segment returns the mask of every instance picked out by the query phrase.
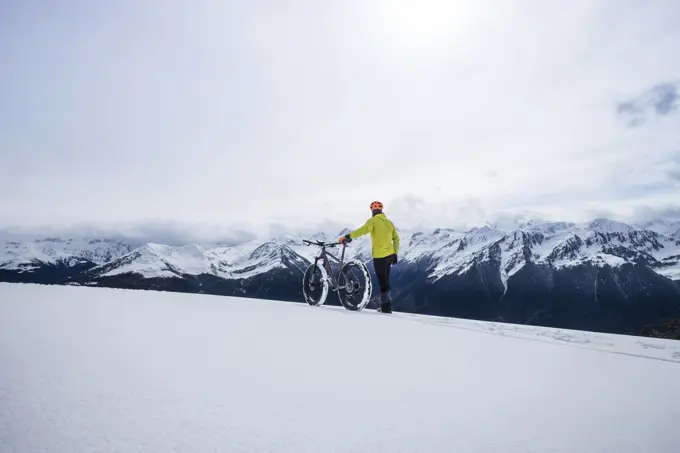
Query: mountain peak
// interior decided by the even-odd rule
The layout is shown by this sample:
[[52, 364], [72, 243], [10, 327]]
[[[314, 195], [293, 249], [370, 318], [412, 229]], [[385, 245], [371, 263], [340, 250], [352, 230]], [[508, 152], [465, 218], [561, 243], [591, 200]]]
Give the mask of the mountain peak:
[[311, 235], [309, 238], [309, 240], [314, 241], [319, 241], [324, 242], [328, 241], [328, 239], [325, 233], [322, 232]]
[[571, 228], [577, 224], [574, 223], [561, 221], [563, 222], [552, 222], [538, 223], [526, 228], [527, 230], [532, 231], [539, 231], [544, 233], [551, 234]]
[[353, 230], [348, 228], [344, 228], [338, 233], [338, 237], [340, 237], [348, 234], [352, 232]]
[[434, 235], [447, 234], [456, 233], [456, 230], [451, 228], [436, 228], [433, 232]]
[[500, 232], [501, 231], [492, 226], [488, 224], [480, 227], [474, 227], [466, 231], [466, 235], [471, 236], [483, 236]]
[[676, 219], [655, 219], [640, 224], [639, 226], [640, 228], [650, 230], [663, 235], [675, 237], [680, 239], [680, 220]]
[[587, 223], [587, 228], [600, 232], [605, 233], [628, 233], [636, 230], [637, 229], [625, 223], [604, 218], [597, 218]]

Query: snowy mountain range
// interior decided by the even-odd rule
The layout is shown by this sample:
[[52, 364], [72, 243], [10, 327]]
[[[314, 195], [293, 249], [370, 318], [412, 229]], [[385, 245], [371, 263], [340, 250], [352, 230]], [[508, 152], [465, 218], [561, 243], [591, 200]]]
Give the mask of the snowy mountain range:
[[[628, 331], [644, 324], [680, 314], [680, 222], [656, 221], [634, 226], [606, 219], [596, 219], [585, 223], [568, 222], [528, 223], [514, 229], [500, 229], [489, 225], [464, 231], [441, 229], [430, 231], [401, 231], [400, 262], [394, 269], [393, 295], [396, 309], [413, 312], [609, 331]], [[311, 237], [286, 236], [234, 245], [213, 244], [173, 246], [153, 243], [136, 244], [106, 239], [69, 239], [49, 238], [26, 242], [0, 242], [0, 281], [13, 281], [121, 287], [209, 293], [301, 301], [301, 275], [319, 250], [302, 243], [303, 238], [333, 242], [345, 231], [333, 234], [319, 233]], [[361, 259], [371, 267], [370, 240], [366, 237], [352, 242], [346, 250], [347, 258]]]

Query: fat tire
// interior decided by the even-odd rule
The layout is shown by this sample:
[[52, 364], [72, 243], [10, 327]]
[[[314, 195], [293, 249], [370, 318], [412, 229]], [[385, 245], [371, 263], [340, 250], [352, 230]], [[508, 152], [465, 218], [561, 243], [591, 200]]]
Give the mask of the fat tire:
[[363, 292], [361, 301], [357, 304], [350, 303], [347, 299], [347, 293], [345, 289], [338, 289], [338, 296], [343, 307], [351, 311], [360, 311], [364, 309], [369, 302], [372, 294], [372, 283], [368, 269], [365, 264], [359, 261], [353, 260], [345, 263], [342, 267], [339, 276], [339, 286], [344, 286], [346, 279], [346, 272], [350, 271], [353, 268], [359, 270], [362, 280]]
[[[328, 275], [326, 270], [324, 267], [317, 264], [310, 264], [306, 270], [303, 277], [303, 295], [307, 303], [312, 306], [320, 306], [324, 304], [327, 298], [329, 289]], [[320, 274], [321, 282], [320, 282], [322, 290], [320, 297], [316, 301], [310, 292], [309, 285], [311, 277], [312, 277], [316, 270], [318, 270]]]

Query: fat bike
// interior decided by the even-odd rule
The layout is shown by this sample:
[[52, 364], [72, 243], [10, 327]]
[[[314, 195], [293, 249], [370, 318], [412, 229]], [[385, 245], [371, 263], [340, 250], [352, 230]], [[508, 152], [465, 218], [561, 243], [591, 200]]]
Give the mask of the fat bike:
[[[372, 287], [368, 269], [364, 263], [354, 260], [344, 261], [347, 244], [331, 243], [316, 241], [302, 240], [306, 245], [320, 247], [319, 253], [305, 271], [303, 278], [303, 292], [306, 302], [312, 306], [319, 306], [324, 304], [327, 298], [329, 290], [337, 292], [340, 301], [344, 308], [351, 311], [362, 311], [371, 299]], [[339, 259], [326, 249], [342, 246], [342, 253]], [[337, 264], [337, 272], [333, 272], [331, 266], [331, 260]]]

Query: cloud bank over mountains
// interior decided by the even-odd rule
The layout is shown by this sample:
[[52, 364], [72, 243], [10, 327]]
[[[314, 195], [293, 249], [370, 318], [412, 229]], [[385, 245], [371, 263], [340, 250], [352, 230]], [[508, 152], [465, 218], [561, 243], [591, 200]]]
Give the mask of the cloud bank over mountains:
[[676, 208], [680, 189], [680, 116], [678, 110], [680, 56], [680, 4], [671, 0], [648, 3], [614, 0], [565, 2], [553, 0], [515, 4], [484, 0], [474, 2], [450, 1], [354, 0], [339, 2], [196, 2], [124, 0], [107, 5], [66, 0], [55, 10], [33, 2], [15, 2], [0, 13], [0, 58], [3, 62], [0, 89], [0, 228], [24, 231], [46, 226], [56, 230], [97, 228], [140, 237], [160, 236], [171, 242], [200, 237], [230, 240], [285, 231], [315, 231], [362, 224], [373, 199], [383, 200], [391, 217], [405, 228], [468, 227], [528, 213], [554, 220], [583, 220], [603, 216], [629, 221], [643, 210], [663, 212]]

